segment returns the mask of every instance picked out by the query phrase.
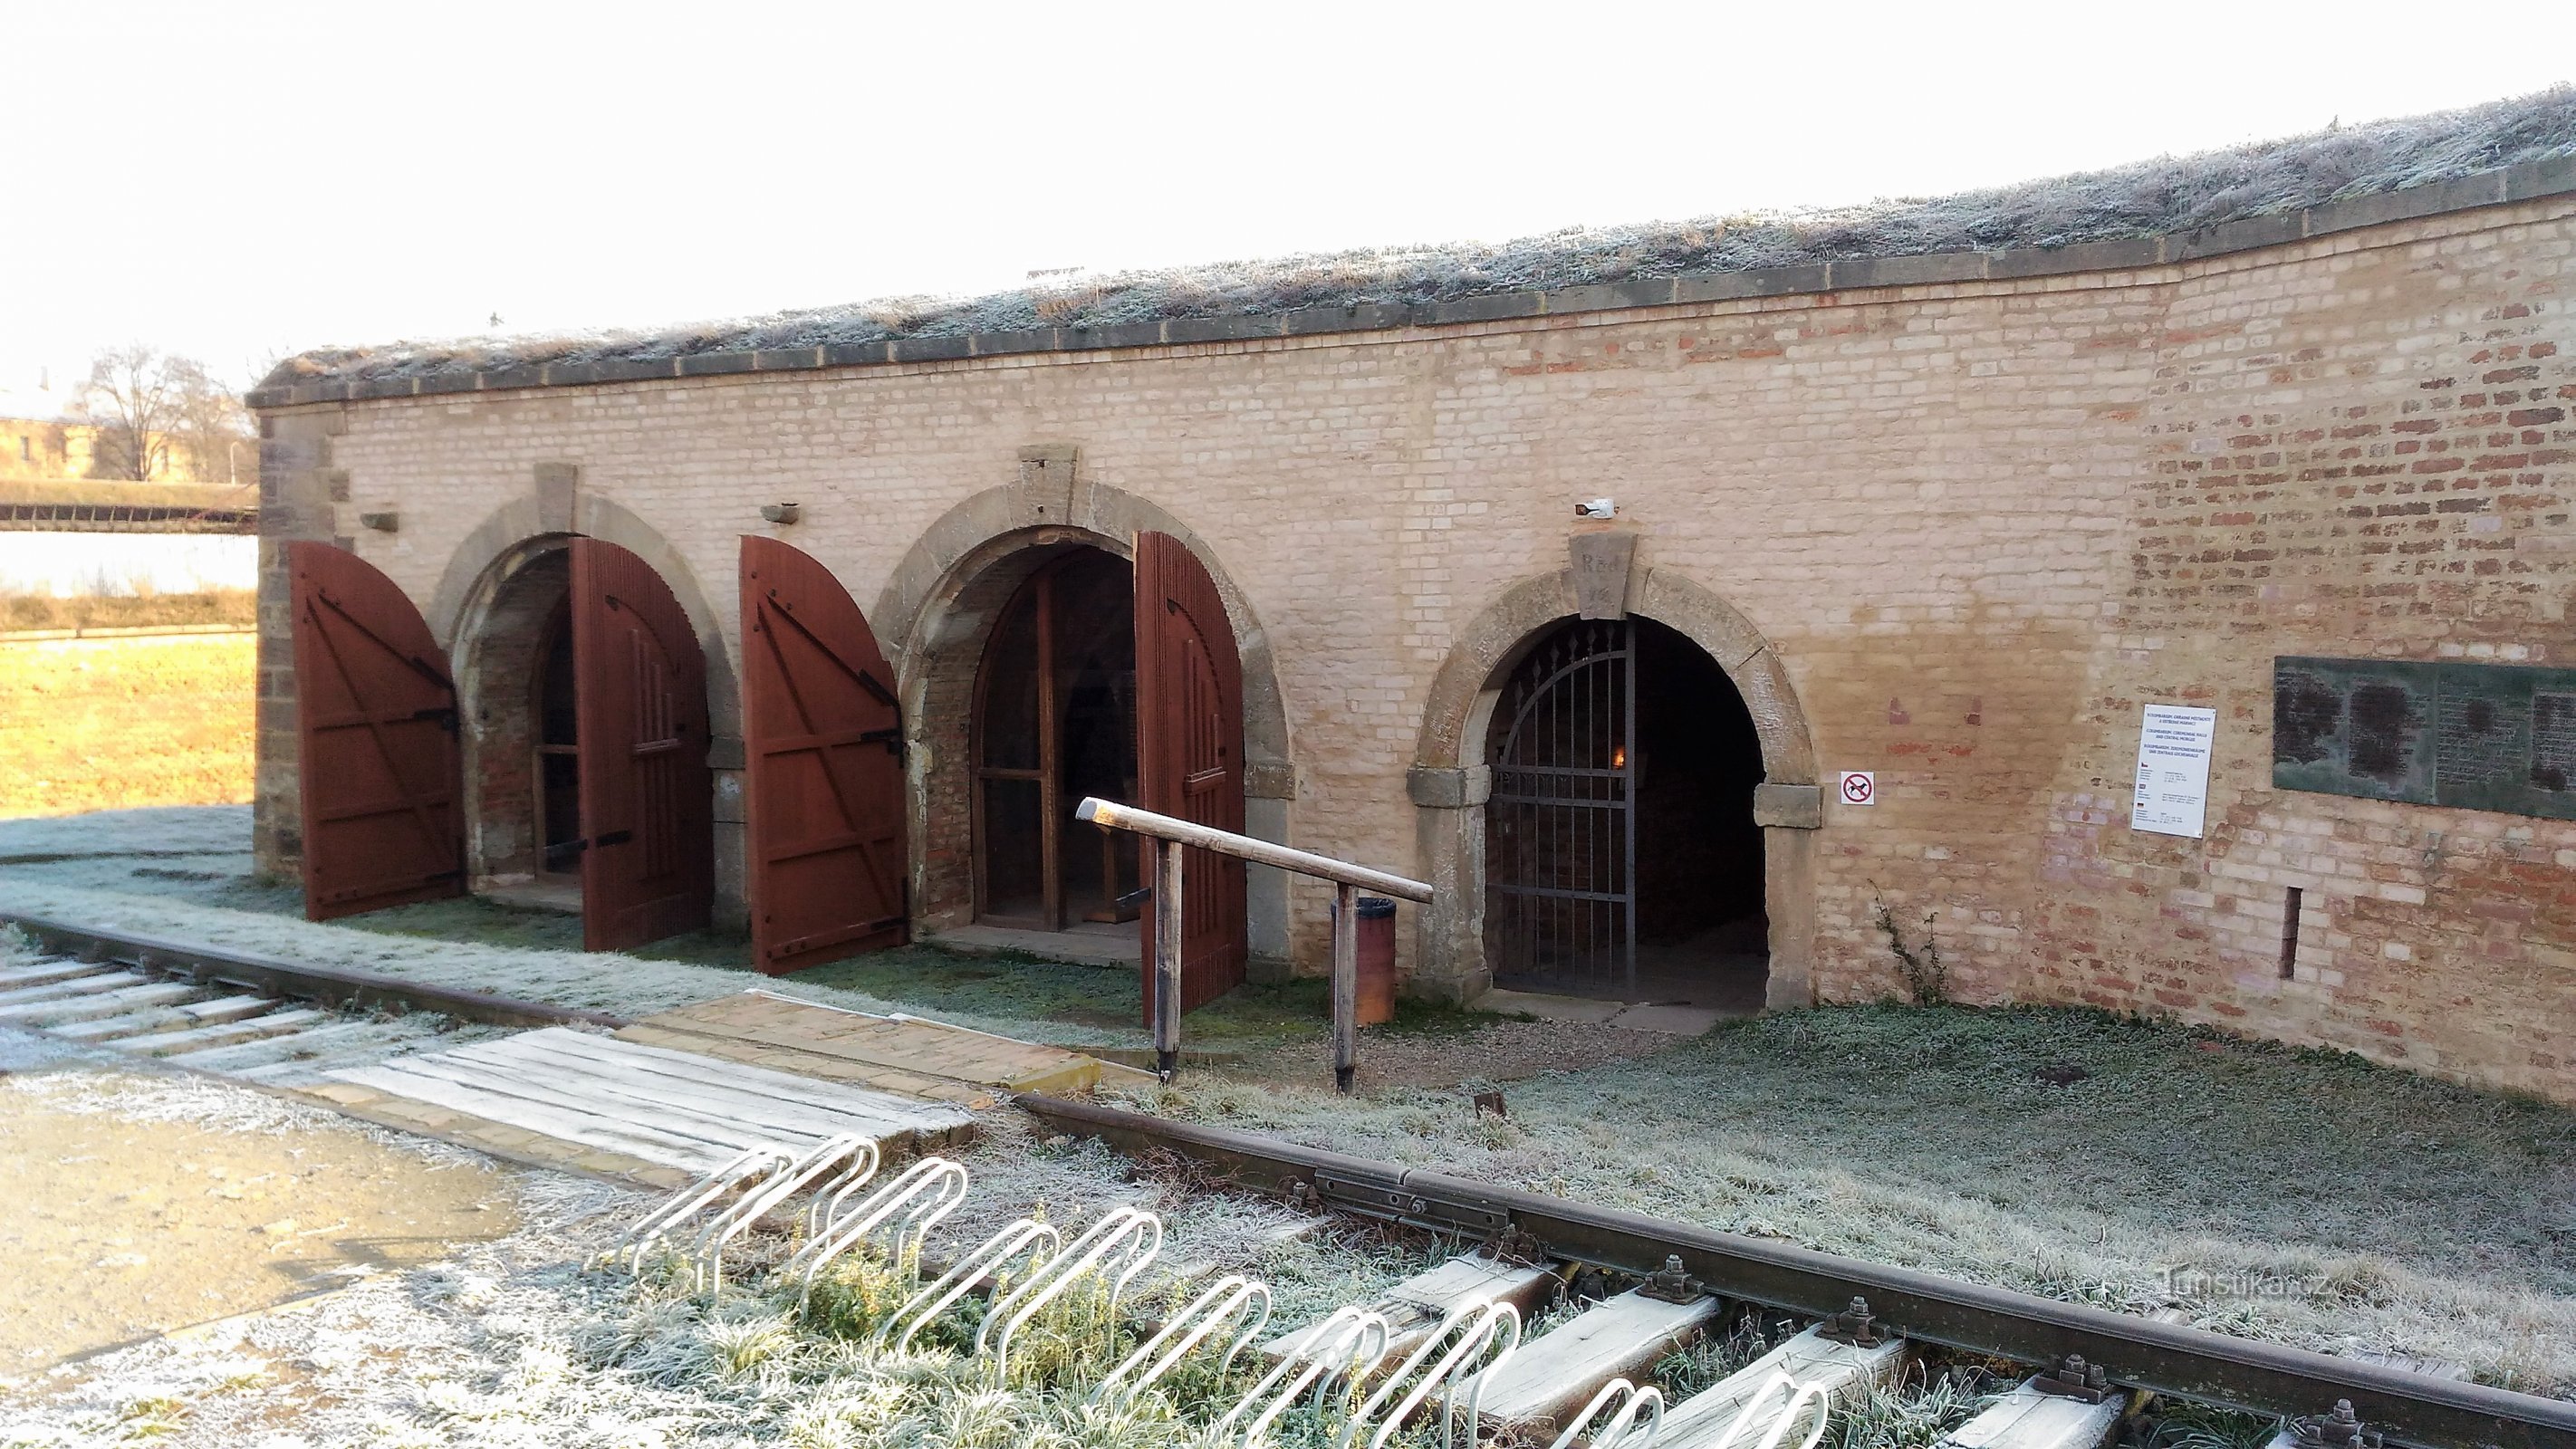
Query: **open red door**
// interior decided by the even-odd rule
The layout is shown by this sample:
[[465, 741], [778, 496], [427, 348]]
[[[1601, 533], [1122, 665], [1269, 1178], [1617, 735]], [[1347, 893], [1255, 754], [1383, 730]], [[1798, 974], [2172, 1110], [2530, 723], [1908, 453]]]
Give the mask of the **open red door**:
[[307, 916], [316, 921], [413, 901], [461, 895], [465, 886], [456, 693], [445, 656], [413, 603], [389, 578], [354, 554], [318, 541], [287, 542], [297, 700], [303, 872]]
[[709, 925], [713, 894], [712, 797], [704, 659], [694, 629], [665, 582], [638, 555], [595, 539], [577, 538], [571, 543], [571, 613], [577, 686], [584, 937], [586, 950], [618, 950]]
[[743, 630], [748, 882], [755, 965], [775, 975], [907, 941], [905, 785], [895, 679], [861, 611], [829, 569], [801, 550], [772, 538], [743, 536], [740, 573]]
[[[1241, 664], [1233, 631], [1211, 576], [1178, 539], [1146, 531], [1136, 536], [1134, 609], [1138, 724], [1139, 803], [1148, 810], [1240, 834], [1244, 824]], [[1185, 855], [1181, 1008], [1186, 1013], [1243, 982], [1247, 952], [1245, 863], [1239, 859], [1191, 848]], [[1144, 914], [1145, 1001], [1149, 1026], [1153, 1009], [1154, 913]], [[1151, 881], [1150, 859], [1142, 875]]]

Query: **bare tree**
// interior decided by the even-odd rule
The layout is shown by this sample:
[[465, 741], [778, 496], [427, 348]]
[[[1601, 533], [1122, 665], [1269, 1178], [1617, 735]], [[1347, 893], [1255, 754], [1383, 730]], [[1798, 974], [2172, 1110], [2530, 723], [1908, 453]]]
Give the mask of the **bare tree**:
[[164, 354], [140, 343], [99, 353], [79, 394], [76, 412], [97, 430], [90, 472], [93, 477], [146, 481], [175, 472], [211, 482], [229, 478], [231, 453], [254, 436], [240, 398], [194, 359]]

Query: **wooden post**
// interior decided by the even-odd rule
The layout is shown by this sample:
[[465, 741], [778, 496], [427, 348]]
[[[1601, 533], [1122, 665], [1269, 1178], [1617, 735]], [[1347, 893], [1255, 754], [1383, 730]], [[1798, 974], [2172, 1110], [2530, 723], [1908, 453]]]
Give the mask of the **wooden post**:
[[1332, 1050], [1336, 1088], [1341, 1094], [1353, 1092], [1357, 1057], [1357, 942], [1358, 888], [1348, 883], [1336, 883], [1336, 902], [1333, 924], [1331, 967]]
[[1155, 919], [1154, 1036], [1159, 1074], [1166, 1083], [1176, 1074], [1180, 1034], [1183, 934], [1184, 847], [1174, 841], [1154, 840], [1155, 874], [1153, 904]]

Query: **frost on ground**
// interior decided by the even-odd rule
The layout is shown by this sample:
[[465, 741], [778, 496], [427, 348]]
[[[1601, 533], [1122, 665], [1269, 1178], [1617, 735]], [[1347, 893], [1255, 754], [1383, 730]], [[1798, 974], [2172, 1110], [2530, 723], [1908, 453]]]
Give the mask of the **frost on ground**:
[[1055, 327], [1086, 328], [1177, 318], [1273, 315], [1303, 308], [1437, 303], [1493, 293], [1758, 269], [1849, 258], [2034, 248], [2196, 231], [2240, 219], [2445, 181], [2482, 171], [2576, 154], [2576, 89], [2566, 87], [2453, 112], [2343, 126], [2310, 135], [1929, 200], [1887, 200], [1838, 209], [1744, 214], [1606, 228], [1579, 227], [1505, 243], [1404, 246], [1092, 277], [968, 299], [908, 297], [655, 331], [461, 340], [315, 350], [280, 363], [261, 386], [443, 374], [541, 364], [656, 360], [698, 353], [800, 348]]
[[[919, 1008], [854, 990], [763, 978], [742, 970], [614, 953], [544, 950], [392, 936], [299, 918], [292, 892], [251, 884], [249, 807], [224, 806], [102, 812], [81, 816], [0, 821], [0, 911], [19, 911], [99, 928], [150, 934], [453, 987], [638, 1017], [759, 986], [790, 996], [879, 1014]], [[1129, 1047], [1148, 1044], [1140, 1030], [941, 1011], [941, 1020], [1029, 1040]]]
[[[711, 1302], [666, 1279], [584, 1269], [650, 1202], [643, 1196], [547, 1173], [522, 1177], [522, 1232], [460, 1250], [450, 1262], [362, 1282], [292, 1311], [256, 1317], [229, 1331], [128, 1349], [0, 1393], [0, 1444], [20, 1449], [154, 1442], [294, 1449], [323, 1445], [833, 1445], [986, 1444], [1021, 1449], [1076, 1444], [1182, 1443], [1164, 1409], [1126, 1418], [1087, 1416], [1066, 1383], [994, 1390], [967, 1359], [946, 1349], [890, 1356], [796, 1319], [794, 1291], [762, 1281], [787, 1244], [770, 1240], [728, 1257], [731, 1287]], [[1365, 1237], [1331, 1241], [1283, 1206], [1194, 1191], [1183, 1179], [1141, 1173], [1095, 1144], [1034, 1138], [1018, 1113], [992, 1113], [983, 1142], [964, 1159], [978, 1175], [966, 1207], [932, 1238], [933, 1257], [958, 1253], [1001, 1223], [1032, 1210], [1074, 1228], [1121, 1201], [1166, 1211], [1171, 1231], [1160, 1262], [1190, 1279], [1237, 1269], [1264, 1275], [1277, 1286], [1282, 1326], [1368, 1296], [1421, 1263], [1420, 1253]], [[1168, 1301], [1186, 1279], [1168, 1278], [1136, 1289], [1140, 1303]], [[1095, 1353], [1084, 1371], [1094, 1376], [1112, 1359]]]
[[2445, 1084], [2342, 1056], [2225, 1040], [2181, 1027], [2066, 1010], [1857, 1007], [1784, 1014], [1733, 1024], [1653, 1057], [1510, 1085], [1504, 1119], [1476, 1112], [1468, 1092], [1388, 1091], [1354, 1102], [1325, 1091], [1203, 1077], [1137, 1094], [1129, 1105], [1150, 1111], [2056, 1298], [2138, 1313], [2178, 1307], [2198, 1327], [2341, 1353], [2376, 1352], [2463, 1363], [2483, 1382], [2576, 1398], [2576, 1112]]

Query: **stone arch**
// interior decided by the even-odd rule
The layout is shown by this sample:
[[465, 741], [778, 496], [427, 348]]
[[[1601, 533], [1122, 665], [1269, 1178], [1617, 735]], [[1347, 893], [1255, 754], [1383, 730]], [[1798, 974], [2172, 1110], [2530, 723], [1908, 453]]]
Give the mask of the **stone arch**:
[[[511, 582], [567, 546], [574, 536], [588, 536], [620, 546], [644, 559], [670, 588], [698, 636], [705, 663], [714, 786], [715, 923], [723, 928], [747, 929], [741, 798], [742, 743], [739, 684], [724, 634], [724, 623], [685, 558], [658, 529], [621, 503], [580, 492], [574, 498], [571, 530], [547, 529], [534, 495], [516, 498], [498, 508], [465, 536], [450, 556], [425, 613], [435, 637], [449, 653], [459, 679], [461, 708], [475, 710], [483, 672], [474, 663], [477, 641], [497, 607], [505, 607]], [[468, 795], [476, 781], [474, 751], [468, 740]], [[470, 848], [470, 859], [483, 860], [486, 854]]]
[[[1491, 784], [1480, 747], [1502, 686], [1519, 660], [1554, 624], [1578, 613], [1571, 570], [1530, 577], [1508, 589], [1468, 622], [1433, 679], [1407, 784], [1417, 811], [1417, 841], [1428, 877], [1439, 890], [1438, 902], [1420, 914], [1416, 989], [1470, 999], [1491, 983], [1484, 961], [1484, 811]], [[1815, 749], [1796, 691], [1778, 654], [1748, 618], [1718, 595], [1671, 568], [1640, 568], [1630, 581], [1628, 612], [1654, 620], [1688, 636], [1713, 658], [1744, 700], [1759, 739], [1766, 777], [1756, 802], [1756, 821], [1766, 829], [1765, 864], [1772, 964], [1767, 1003], [1770, 1007], [1810, 1004], [1815, 907], [1813, 836], [1821, 817]]]
[[[1021, 583], [1044, 560], [1069, 547], [1093, 547], [1132, 561], [1139, 532], [1161, 532], [1179, 539], [1206, 567], [1225, 605], [1243, 662], [1247, 832], [1284, 843], [1295, 782], [1286, 713], [1268, 638], [1245, 595], [1204, 538], [1157, 504], [1114, 487], [1079, 480], [1069, 487], [996, 486], [962, 501], [930, 525], [901, 559], [869, 615], [900, 681], [912, 781], [915, 919], [928, 928], [963, 923], [971, 911], [971, 826], [966, 821], [966, 719], [976, 673], [995, 619]], [[1287, 883], [1276, 871], [1255, 866], [1248, 886], [1251, 951], [1264, 970], [1283, 971], [1288, 956]]]
[[740, 745], [740, 691], [720, 617], [683, 556], [659, 530], [620, 503], [586, 493], [577, 496], [571, 531], [550, 533], [542, 524], [534, 497], [516, 498], [495, 511], [465, 537], [453, 552], [426, 611], [428, 623], [442, 646], [453, 652], [471, 613], [488, 606], [493, 590], [532, 552], [544, 552], [544, 540], [560, 541], [574, 535], [594, 537], [629, 550], [648, 562], [669, 586], [697, 632], [706, 662], [711, 726], [721, 755], [729, 747], [734, 763], [719, 768], [738, 768]]

